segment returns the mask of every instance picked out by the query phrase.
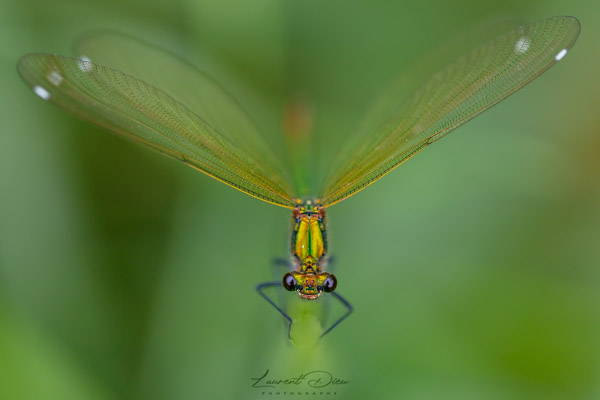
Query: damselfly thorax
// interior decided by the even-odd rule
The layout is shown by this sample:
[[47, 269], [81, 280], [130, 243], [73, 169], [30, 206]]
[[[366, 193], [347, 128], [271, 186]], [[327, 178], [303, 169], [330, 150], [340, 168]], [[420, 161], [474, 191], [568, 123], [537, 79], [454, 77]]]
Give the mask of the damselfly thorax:
[[325, 263], [327, 252], [327, 242], [325, 218], [325, 208], [318, 202], [308, 201], [300, 202], [293, 210], [293, 228], [291, 240], [291, 251], [295, 265], [296, 271], [284, 274], [283, 286], [290, 291], [297, 291], [300, 296], [305, 299], [317, 299], [322, 292], [332, 292], [337, 287], [337, 281], [334, 275], [323, 271], [321, 266]]

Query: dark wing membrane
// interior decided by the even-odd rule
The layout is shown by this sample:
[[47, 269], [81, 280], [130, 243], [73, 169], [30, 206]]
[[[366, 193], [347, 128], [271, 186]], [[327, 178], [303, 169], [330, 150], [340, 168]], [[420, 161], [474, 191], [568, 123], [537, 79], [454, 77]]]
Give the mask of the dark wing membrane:
[[375, 181], [427, 146], [507, 97], [530, 82], [561, 59], [575, 42], [580, 30], [579, 21], [572, 17], [554, 17], [526, 26], [521, 26], [505, 33], [461, 56], [434, 75], [423, 85], [404, 101], [401, 94], [387, 98], [383, 108], [399, 104], [388, 118], [377, 129], [361, 132], [348, 148], [342, 151], [337, 163], [338, 167], [330, 177], [320, 196], [323, 206], [330, 206], [356, 193]]
[[[194, 111], [168, 94], [169, 82], [163, 85], [163, 90], [133, 76], [111, 68], [99, 65], [84, 59], [69, 58], [51, 54], [31, 54], [23, 57], [18, 64], [19, 73], [27, 84], [41, 97], [84, 119], [106, 128], [137, 143], [144, 145], [185, 163], [239, 190], [259, 199], [288, 208], [293, 207], [294, 190], [288, 185], [282, 169], [278, 171], [271, 167], [274, 159], [267, 155], [265, 161], [261, 158], [265, 152], [254, 154], [243, 141], [234, 136], [226, 136], [207, 120], [213, 122], [209, 114], [215, 111], [194, 104]], [[232, 102], [220, 105], [229, 108], [221, 111], [223, 115], [229, 112], [242, 129], [255, 129], [237, 116], [242, 115]], [[190, 70], [188, 75], [193, 76], [199, 71]], [[212, 86], [213, 93], [219, 91], [218, 86]], [[217, 127], [224, 130], [227, 125], [221, 124]], [[163, 70], [164, 75], [173, 71]], [[190, 91], [196, 88], [190, 84]], [[152, 59], [144, 61], [152, 63]]]

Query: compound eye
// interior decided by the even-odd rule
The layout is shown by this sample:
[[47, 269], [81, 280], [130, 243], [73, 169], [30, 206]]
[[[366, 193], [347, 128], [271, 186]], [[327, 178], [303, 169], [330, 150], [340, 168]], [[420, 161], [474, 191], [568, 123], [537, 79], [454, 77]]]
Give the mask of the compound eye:
[[289, 272], [284, 275], [283, 280], [283, 285], [285, 289], [289, 291], [293, 291], [296, 290], [296, 286], [297, 284], [296, 280], [291, 273], [290, 274]]
[[332, 292], [336, 289], [337, 285], [337, 281], [336, 277], [332, 274], [330, 274], [325, 280], [323, 284], [323, 291], [326, 292]]

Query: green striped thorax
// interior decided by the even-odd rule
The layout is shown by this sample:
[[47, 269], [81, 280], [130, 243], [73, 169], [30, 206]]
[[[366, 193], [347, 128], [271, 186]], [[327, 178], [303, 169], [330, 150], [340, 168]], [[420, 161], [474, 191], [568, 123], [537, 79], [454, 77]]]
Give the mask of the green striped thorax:
[[309, 200], [298, 204], [293, 210], [293, 228], [291, 244], [291, 251], [297, 265], [297, 270], [283, 276], [283, 286], [290, 291], [297, 291], [301, 298], [312, 300], [318, 298], [321, 292], [331, 292], [336, 289], [337, 281], [334, 275], [322, 271], [321, 264], [327, 255], [327, 243], [325, 225], [325, 208], [318, 202], [313, 203]]

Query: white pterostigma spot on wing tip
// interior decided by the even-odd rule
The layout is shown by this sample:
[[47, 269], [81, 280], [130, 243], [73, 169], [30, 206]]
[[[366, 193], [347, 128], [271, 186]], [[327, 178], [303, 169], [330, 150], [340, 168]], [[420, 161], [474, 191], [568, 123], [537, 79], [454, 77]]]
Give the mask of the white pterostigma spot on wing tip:
[[49, 91], [44, 88], [40, 86], [34, 86], [33, 89], [34, 93], [38, 95], [41, 98], [45, 100], [51, 99], [50, 98], [51, 96]]
[[78, 62], [78, 66], [80, 70], [87, 73], [91, 71], [93, 67], [93, 65], [88, 57], [84, 56], [80, 56]]
[[567, 53], [568, 50], [567, 49], [563, 49], [555, 56], [555, 60], [558, 61], [562, 59]]
[[63, 80], [63, 78], [58, 71], [51, 71], [47, 76], [47, 78], [51, 84], [52, 84], [55, 86], [59, 86]]
[[516, 53], [524, 54], [529, 48], [530, 46], [530, 41], [527, 37], [523, 36], [524, 37], [519, 38], [515, 44], [514, 49]]

